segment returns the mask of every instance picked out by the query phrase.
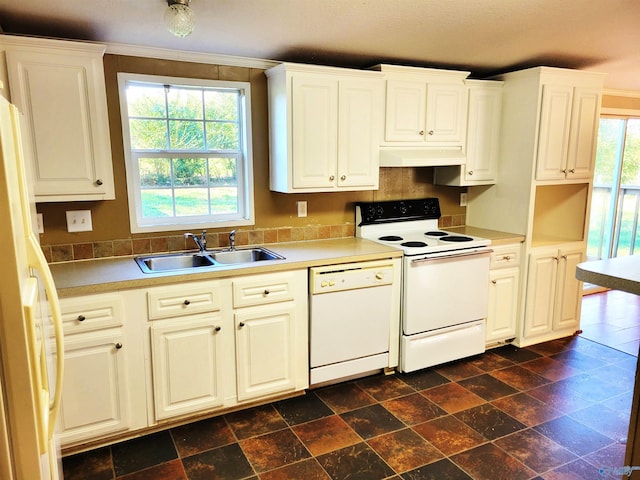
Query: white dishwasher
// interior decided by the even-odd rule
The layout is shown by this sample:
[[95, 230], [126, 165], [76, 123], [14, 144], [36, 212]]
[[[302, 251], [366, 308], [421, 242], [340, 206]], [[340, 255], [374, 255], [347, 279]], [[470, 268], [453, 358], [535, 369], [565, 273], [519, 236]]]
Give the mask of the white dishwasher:
[[324, 384], [361, 375], [397, 365], [400, 313], [399, 315], [400, 262], [396, 259], [344, 264], [310, 268], [310, 386]]

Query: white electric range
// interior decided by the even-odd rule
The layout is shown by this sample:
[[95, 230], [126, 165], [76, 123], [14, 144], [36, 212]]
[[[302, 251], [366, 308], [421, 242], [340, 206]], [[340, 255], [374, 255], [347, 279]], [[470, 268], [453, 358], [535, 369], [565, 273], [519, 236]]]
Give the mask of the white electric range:
[[438, 220], [441, 215], [438, 198], [426, 198], [414, 200], [371, 202], [360, 202], [356, 204], [356, 236], [403, 250], [400, 358], [400, 370], [408, 372], [485, 352], [485, 325], [488, 307], [490, 240], [478, 237], [454, 234], [438, 229]]

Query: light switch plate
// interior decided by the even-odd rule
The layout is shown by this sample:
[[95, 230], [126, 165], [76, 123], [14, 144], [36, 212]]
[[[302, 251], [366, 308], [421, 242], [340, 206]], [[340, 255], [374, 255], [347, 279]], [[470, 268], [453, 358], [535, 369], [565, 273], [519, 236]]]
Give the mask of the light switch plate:
[[297, 205], [298, 217], [307, 217], [307, 202], [305, 201], [297, 201]]
[[37, 233], [42, 234], [44, 233], [43, 214], [41, 213], [37, 213], [36, 215], [36, 219]]
[[92, 231], [92, 227], [91, 210], [80, 210], [78, 211], [66, 211], [67, 227], [68, 232], [73, 232]]

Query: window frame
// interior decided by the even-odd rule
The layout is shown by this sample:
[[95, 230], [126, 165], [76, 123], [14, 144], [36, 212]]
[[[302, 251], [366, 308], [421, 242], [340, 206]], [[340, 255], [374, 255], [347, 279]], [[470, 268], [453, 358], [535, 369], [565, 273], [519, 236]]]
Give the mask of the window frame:
[[[227, 81], [118, 72], [118, 87], [125, 162], [130, 227], [132, 233], [158, 232], [182, 230], [182, 231], [255, 225], [254, 209], [253, 163], [251, 121], [251, 87], [249, 82]], [[130, 83], [150, 83], [160, 85], [182, 86], [208, 88], [233, 89], [239, 92], [241, 100], [239, 115], [240, 144], [239, 155], [235, 151], [223, 150], [164, 150], [160, 149], [137, 151], [132, 150], [126, 87]], [[213, 158], [238, 156], [237, 173], [237, 190], [238, 212], [234, 214], [203, 215], [186, 217], [167, 217], [166, 221], [145, 221], [142, 215], [141, 186], [137, 158], [146, 157], [178, 158]]]

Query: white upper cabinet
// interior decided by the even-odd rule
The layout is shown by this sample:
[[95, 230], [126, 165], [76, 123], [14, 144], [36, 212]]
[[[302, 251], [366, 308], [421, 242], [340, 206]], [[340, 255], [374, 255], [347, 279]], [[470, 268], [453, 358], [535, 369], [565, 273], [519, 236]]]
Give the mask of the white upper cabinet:
[[346, 69], [290, 64], [282, 64], [267, 71], [269, 92], [270, 144], [270, 180], [271, 190], [287, 193], [321, 192], [355, 190], [376, 190], [379, 183], [379, 146], [382, 138], [384, 85], [381, 73]]
[[589, 179], [593, 172], [601, 96], [599, 88], [581, 88], [564, 85], [547, 84], [543, 86], [537, 159], [536, 180]]
[[435, 167], [434, 183], [439, 184], [457, 186], [466, 186], [492, 184], [497, 182], [497, 168], [499, 153], [499, 146], [503, 81], [467, 80], [468, 94], [468, 112], [466, 146], [466, 163], [458, 166]]
[[22, 129], [24, 149], [37, 202], [85, 200], [103, 200], [115, 198], [103, 64], [102, 59], [105, 47], [101, 45], [75, 42], [14, 37], [0, 37], [0, 49], [5, 49], [11, 99], [23, 115]]
[[386, 88], [385, 145], [425, 146], [430, 145], [443, 147], [450, 146], [460, 147], [464, 145], [467, 116], [467, 90], [464, 80], [470, 72], [463, 72], [422, 68], [385, 65], [377, 65], [376, 69], [382, 71], [387, 79]]

